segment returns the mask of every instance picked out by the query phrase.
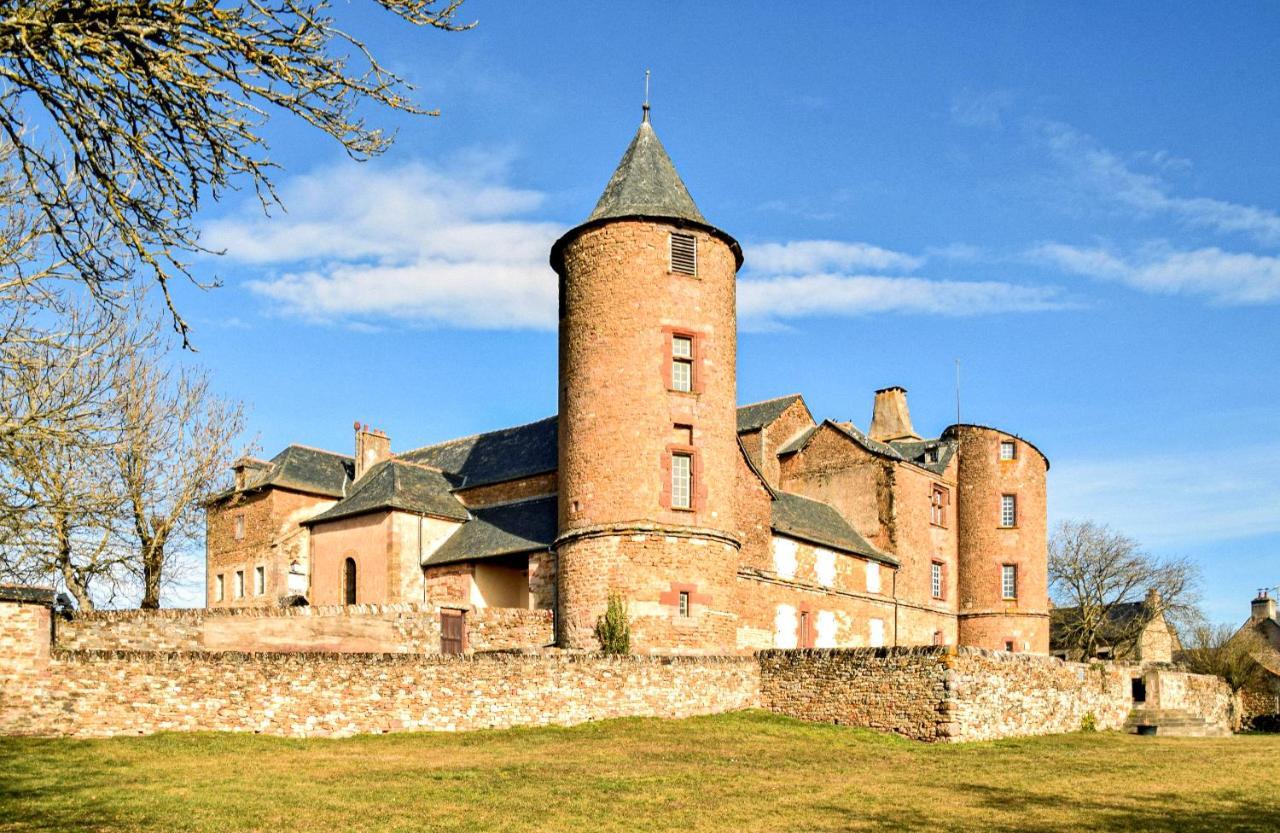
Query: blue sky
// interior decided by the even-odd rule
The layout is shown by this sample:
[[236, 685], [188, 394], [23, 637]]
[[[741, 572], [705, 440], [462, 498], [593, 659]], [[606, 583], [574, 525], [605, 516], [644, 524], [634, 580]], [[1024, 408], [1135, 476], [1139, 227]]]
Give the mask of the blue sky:
[[639, 121], [644, 68], [652, 69], [653, 123], [705, 216], [743, 242], [748, 262], [740, 278], [739, 398], [743, 403], [799, 390], [818, 415], [868, 423], [874, 388], [905, 385], [918, 431], [934, 435], [954, 419], [954, 359], [962, 360], [964, 420], [997, 425], [1029, 437], [1050, 456], [1050, 518], [1096, 518], [1138, 538], [1159, 554], [1189, 554], [1204, 565], [1206, 609], [1214, 620], [1242, 620], [1255, 588], [1280, 582], [1280, 159], [1280, 10], [1271, 3], [1196, 6], [817, 4], [783, 15], [776, 4], [518, 4], [468, 0], [464, 13], [480, 25], [462, 34], [417, 31], [364, 3], [338, 9], [345, 22], [418, 87], [418, 101], [444, 112], [438, 120], [369, 113], [399, 133], [385, 157], [360, 166], [299, 125], [278, 119], [268, 129], [286, 208], [265, 219], [247, 195], [232, 194], [203, 215], [206, 242], [228, 253], [196, 264], [200, 275], [225, 281], [216, 291], [182, 288], [178, 296], [217, 388], [250, 404], [253, 433], [268, 456], [291, 441], [348, 451], [354, 419], [387, 429], [397, 449], [540, 418], [555, 412], [555, 279], [545, 262], [549, 243], [588, 214]]

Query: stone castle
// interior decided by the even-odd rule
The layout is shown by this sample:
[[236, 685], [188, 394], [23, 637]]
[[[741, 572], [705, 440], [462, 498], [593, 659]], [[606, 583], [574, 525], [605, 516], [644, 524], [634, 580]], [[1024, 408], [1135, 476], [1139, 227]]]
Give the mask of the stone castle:
[[762, 649], [947, 646], [1045, 654], [1049, 646], [1046, 525], [1046, 456], [1016, 434], [980, 425], [954, 424], [932, 439], [916, 434], [902, 387], [877, 390], [868, 431], [847, 422], [815, 419], [799, 394], [738, 407], [736, 396], [736, 275], [744, 259], [738, 241], [703, 218], [657, 137], [646, 114], [592, 214], [553, 244], [549, 259], [559, 278], [559, 416], [529, 424], [395, 453], [386, 434], [357, 423], [353, 456], [292, 445], [270, 460], [242, 459], [234, 465], [234, 486], [208, 503], [207, 604], [210, 609], [258, 606], [422, 603], [441, 608], [442, 650], [462, 652], [468, 643], [468, 617], [495, 608], [553, 611], [555, 644], [568, 648], [595, 648], [594, 625], [615, 592], [627, 602], [634, 651], [651, 654], [742, 654]]

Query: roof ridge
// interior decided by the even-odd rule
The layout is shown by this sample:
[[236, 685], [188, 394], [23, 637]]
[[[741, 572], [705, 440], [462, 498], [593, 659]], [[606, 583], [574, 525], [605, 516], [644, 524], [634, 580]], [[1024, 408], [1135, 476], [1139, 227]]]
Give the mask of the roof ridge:
[[315, 447], [300, 443], [291, 443], [286, 446], [286, 451], [292, 448], [298, 448], [339, 457], [345, 460], [354, 460], [354, 455], [345, 455], [341, 453]]
[[753, 402], [740, 404], [736, 406], [739, 409], [746, 408], [778, 401], [786, 399], [792, 399], [803, 398], [802, 393], [793, 393], [769, 398]]
[[478, 432], [473, 434], [428, 444], [404, 451], [396, 455], [398, 457], [448, 445], [487, 435], [516, 430], [552, 420], [558, 420], [558, 413], [550, 416], [513, 426]]

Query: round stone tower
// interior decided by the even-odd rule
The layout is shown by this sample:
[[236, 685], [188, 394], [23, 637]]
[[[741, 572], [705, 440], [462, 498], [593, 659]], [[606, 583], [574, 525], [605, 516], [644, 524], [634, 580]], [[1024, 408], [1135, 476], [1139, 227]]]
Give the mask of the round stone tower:
[[555, 242], [550, 257], [560, 283], [559, 401], [558, 642], [566, 647], [595, 648], [594, 626], [615, 592], [627, 603], [633, 651], [641, 653], [721, 653], [735, 650], [735, 617], [731, 612], [739, 545], [735, 531], [734, 494], [739, 452], [736, 431], [736, 273], [743, 260], [738, 242], [704, 220], [653, 130], [646, 116], [590, 217]]
[[1049, 608], [1047, 584], [1046, 458], [1037, 448], [1019, 437], [985, 426], [961, 424], [948, 427], [942, 436], [957, 442], [958, 472], [957, 520], [958, 528], [959, 645], [1047, 654], [1049, 649]]

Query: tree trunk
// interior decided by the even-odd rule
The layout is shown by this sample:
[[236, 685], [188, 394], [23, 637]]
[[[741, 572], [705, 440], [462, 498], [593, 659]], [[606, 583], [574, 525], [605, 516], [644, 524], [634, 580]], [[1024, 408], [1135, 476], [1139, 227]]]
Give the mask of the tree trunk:
[[144, 609], [160, 609], [160, 595], [164, 556], [165, 541], [157, 537], [144, 550], [142, 555], [143, 567], [143, 586], [144, 592], [140, 607]]

